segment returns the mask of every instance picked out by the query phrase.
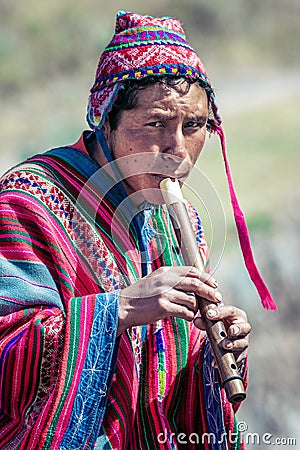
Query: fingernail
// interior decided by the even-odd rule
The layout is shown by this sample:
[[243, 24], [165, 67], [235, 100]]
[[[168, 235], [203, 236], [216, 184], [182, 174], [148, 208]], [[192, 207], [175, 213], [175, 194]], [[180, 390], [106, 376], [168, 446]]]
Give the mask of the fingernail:
[[240, 328], [236, 325], [235, 325], [231, 327], [231, 334], [235, 336], [239, 334], [240, 330]]
[[222, 301], [222, 294], [218, 291], [216, 292], [215, 293], [215, 299], [220, 302]]
[[218, 312], [214, 309], [209, 309], [207, 313], [208, 316], [212, 318], [217, 316], [218, 314]]
[[211, 278], [211, 282], [214, 288], [217, 288], [218, 287], [218, 283], [216, 279], [212, 277]]
[[233, 343], [230, 341], [228, 341], [228, 343], [227, 341], [225, 345], [227, 349], [231, 349], [233, 347]]

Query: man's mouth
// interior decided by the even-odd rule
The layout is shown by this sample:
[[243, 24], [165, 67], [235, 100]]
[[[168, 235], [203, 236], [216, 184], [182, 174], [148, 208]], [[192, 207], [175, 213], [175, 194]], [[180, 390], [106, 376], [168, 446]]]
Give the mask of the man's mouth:
[[179, 174], [175, 174], [173, 173], [172, 175], [168, 174], [157, 174], [155, 173], [151, 175], [154, 176], [159, 182], [164, 179], [169, 178], [173, 181], [176, 179], [180, 180], [178, 181], [183, 181], [187, 178], [188, 174], [188, 173]]
[[164, 174], [157, 174], [155, 173], [151, 175], [155, 176], [154, 177], [160, 180], [167, 178], [172, 178], [168, 175]]

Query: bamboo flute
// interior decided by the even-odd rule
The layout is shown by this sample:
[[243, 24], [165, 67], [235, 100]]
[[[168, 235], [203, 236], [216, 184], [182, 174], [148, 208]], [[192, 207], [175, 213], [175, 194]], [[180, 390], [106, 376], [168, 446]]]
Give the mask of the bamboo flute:
[[[222, 346], [222, 342], [227, 336], [226, 330], [222, 321], [212, 321], [206, 318], [206, 314], [209, 308], [214, 307], [214, 303], [197, 295], [197, 300], [200, 313], [205, 325], [206, 331], [218, 369], [221, 387], [225, 389], [228, 400], [232, 403], [240, 402], [244, 400], [246, 396], [243, 379], [240, 374], [235, 358], [231, 350], [225, 350]], [[164, 200], [167, 206], [177, 237], [180, 233], [180, 246], [184, 262], [187, 266], [193, 266], [197, 268], [201, 271], [205, 270], [202, 258], [190, 220], [189, 216], [178, 180], [173, 180], [167, 178], [161, 181], [160, 186]]]

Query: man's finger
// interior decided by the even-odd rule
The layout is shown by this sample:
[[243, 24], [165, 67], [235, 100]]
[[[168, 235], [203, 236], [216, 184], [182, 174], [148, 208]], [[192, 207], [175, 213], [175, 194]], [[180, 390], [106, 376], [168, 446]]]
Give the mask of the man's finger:
[[247, 322], [243, 322], [245, 323], [240, 322], [240, 323], [229, 326], [228, 331], [227, 329], [228, 335], [228, 337], [231, 339], [237, 339], [245, 337], [249, 334], [251, 330], [251, 325]]
[[199, 329], [205, 331], [205, 327], [203, 319], [200, 317], [198, 317], [194, 319], [194, 325]]
[[248, 340], [246, 339], [231, 340], [226, 338], [222, 341], [222, 347], [226, 350], [230, 350], [234, 352], [242, 352], [246, 350], [248, 348], [249, 344]]
[[210, 320], [225, 320], [229, 323], [232, 323], [247, 322], [247, 317], [245, 312], [236, 307], [232, 306], [227, 306], [223, 305], [225, 306], [218, 306], [207, 311], [207, 318]]

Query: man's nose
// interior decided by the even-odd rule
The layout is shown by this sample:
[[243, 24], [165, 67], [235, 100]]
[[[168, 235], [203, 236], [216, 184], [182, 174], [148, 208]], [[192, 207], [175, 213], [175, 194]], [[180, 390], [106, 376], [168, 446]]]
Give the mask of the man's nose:
[[170, 133], [168, 135], [166, 139], [165, 146], [165, 150], [164, 148], [163, 153], [166, 157], [170, 157], [174, 156], [176, 158], [185, 159], [187, 155], [187, 152], [185, 138], [183, 133], [181, 129], [177, 129], [177, 130]]

